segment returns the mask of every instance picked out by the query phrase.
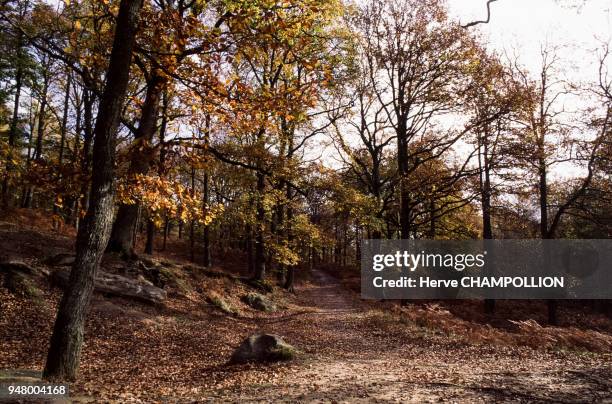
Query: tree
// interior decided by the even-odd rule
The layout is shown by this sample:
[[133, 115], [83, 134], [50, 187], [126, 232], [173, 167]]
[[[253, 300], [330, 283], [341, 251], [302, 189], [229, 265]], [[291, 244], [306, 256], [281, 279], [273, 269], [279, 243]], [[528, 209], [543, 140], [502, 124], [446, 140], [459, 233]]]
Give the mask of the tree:
[[93, 173], [90, 203], [83, 224], [78, 230], [75, 261], [70, 276], [68, 285], [59, 306], [43, 376], [46, 380], [71, 380], [76, 377], [83, 338], [84, 321], [93, 290], [95, 276], [110, 235], [114, 200], [115, 141], [122, 107], [128, 83], [132, 54], [135, 42], [139, 12], [142, 5], [142, 0], [122, 0], [119, 7], [112, 50], [103, 94], [101, 98], [94, 131], [94, 142], [93, 163], [96, 168]]
[[[143, 29], [137, 50], [135, 60], [145, 80], [146, 92], [140, 111], [138, 126], [134, 133], [134, 140], [128, 152], [129, 158], [128, 179], [132, 181], [140, 175], [147, 175], [152, 165], [156, 150], [152, 144], [158, 126], [159, 108], [163, 93], [171, 83], [174, 75], [186, 58], [202, 53], [208, 52], [216, 48], [219, 35], [217, 31], [228, 15], [222, 12], [213, 25], [206, 24], [202, 16], [206, 10], [202, 6], [203, 2], [167, 2], [157, 2], [146, 5], [143, 15]], [[134, 231], [140, 212], [140, 203], [127, 203], [121, 201], [109, 243], [109, 250], [131, 255]], [[196, 45], [188, 46], [193, 42], [193, 38], [206, 38]]]
[[[592, 181], [598, 153], [607, 130], [609, 115], [605, 119], [602, 132], [590, 139], [578, 138], [574, 125], [563, 120], [567, 113], [561, 101], [573, 90], [560, 76], [558, 69], [559, 58], [556, 49], [544, 45], [541, 49], [542, 63], [537, 80], [530, 79], [528, 74], [515, 63], [515, 74], [522, 85], [522, 89], [529, 98], [527, 102], [521, 104], [518, 121], [522, 125], [521, 137], [513, 145], [518, 161], [536, 178], [539, 213], [539, 237], [544, 240], [556, 238], [561, 221], [568, 211], [587, 190]], [[569, 162], [585, 166], [586, 173], [576, 186], [566, 195], [553, 204], [549, 193], [551, 185], [549, 175], [552, 168], [564, 162]], [[548, 319], [551, 324], [557, 324], [556, 301], [548, 301]]]
[[440, 2], [434, 0], [420, 1], [375, 0], [363, 9], [360, 24], [361, 35], [365, 38], [368, 63], [372, 66], [370, 73], [379, 73], [371, 77], [372, 87], [385, 111], [396, 137], [399, 184], [400, 236], [405, 239], [410, 238], [414, 232], [411, 208], [413, 204], [408, 178], [422, 164], [429, 160], [438, 158], [448, 151], [466, 131], [449, 131], [439, 130], [432, 136], [426, 136], [440, 116], [450, 113], [458, 104], [458, 99], [464, 94], [466, 82], [462, 79], [465, 64], [470, 62], [474, 52], [473, 41], [461, 27], [449, 21], [445, 11]]

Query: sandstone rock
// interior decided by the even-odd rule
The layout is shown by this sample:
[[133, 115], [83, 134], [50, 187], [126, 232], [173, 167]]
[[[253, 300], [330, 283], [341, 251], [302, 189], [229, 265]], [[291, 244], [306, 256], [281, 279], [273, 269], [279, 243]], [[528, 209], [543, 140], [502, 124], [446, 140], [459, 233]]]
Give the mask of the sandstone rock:
[[243, 301], [254, 309], [266, 312], [271, 312], [276, 311], [276, 306], [274, 303], [264, 296], [256, 293], [250, 293], [242, 297]]
[[234, 352], [231, 357], [229, 362], [232, 364], [238, 364], [250, 362], [270, 362], [288, 360], [292, 359], [296, 353], [296, 349], [292, 346], [284, 341], [280, 336], [273, 334], [256, 334], [248, 337], [242, 343]]

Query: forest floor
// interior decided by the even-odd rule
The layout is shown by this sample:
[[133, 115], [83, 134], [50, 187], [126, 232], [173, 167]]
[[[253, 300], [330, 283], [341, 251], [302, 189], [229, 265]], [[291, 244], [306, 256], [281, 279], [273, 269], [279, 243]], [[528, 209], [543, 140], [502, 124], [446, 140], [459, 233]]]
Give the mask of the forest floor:
[[[169, 288], [169, 299], [161, 306], [153, 306], [117, 297], [95, 295], [87, 324], [79, 378], [70, 387], [73, 402], [344, 402], [348, 403], [371, 402], [612, 402], [612, 325], [610, 320], [592, 313], [587, 316], [570, 310], [560, 313], [580, 326], [545, 327], [533, 320], [504, 321], [505, 326], [462, 318], [438, 303], [409, 304], [405, 308], [391, 302], [366, 302], [359, 299], [359, 295], [326, 272], [316, 269], [297, 284], [295, 295], [276, 288], [269, 296], [278, 306], [278, 312], [268, 313], [255, 311], [242, 303], [239, 296], [251, 291], [250, 287], [231, 278], [211, 278], [198, 275], [198, 267], [176, 264], [175, 268], [184, 288]], [[27, 296], [11, 293], [0, 280], [0, 380], [18, 370], [26, 370], [35, 376], [41, 371], [60, 294], [59, 289], [38, 282], [34, 293]], [[0, 254], [40, 267], [45, 256], [70, 250], [74, 237], [0, 220]], [[300, 350], [295, 360], [273, 364], [227, 365], [229, 356], [245, 337], [257, 332], [277, 333]], [[210, 303], [211, 293], [224, 299], [236, 314], [231, 314]], [[106, 269], [119, 264], [112, 260], [105, 260]]]

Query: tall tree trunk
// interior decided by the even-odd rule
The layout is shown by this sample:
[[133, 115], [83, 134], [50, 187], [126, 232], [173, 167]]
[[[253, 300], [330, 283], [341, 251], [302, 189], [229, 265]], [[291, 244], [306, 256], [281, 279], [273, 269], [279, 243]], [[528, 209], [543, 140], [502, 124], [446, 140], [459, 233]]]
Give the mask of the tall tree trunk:
[[[539, 182], [538, 186], [539, 190], [540, 220], [540, 235], [542, 240], [545, 240], [553, 238], [548, 226], [548, 209], [547, 168], [545, 159], [544, 140], [545, 142], [543, 129], [540, 129], [540, 139], [538, 143], [538, 151], [539, 155], [538, 168]], [[547, 300], [548, 322], [551, 325], [557, 325], [558, 321], [557, 314], [557, 301], [553, 300]], [[545, 258], [547, 261], [549, 257], [546, 244], [544, 246]]]
[[[67, 123], [69, 108], [70, 92], [71, 80], [71, 76], [69, 71], [67, 71], [66, 78], [66, 85], [64, 98], [63, 113], [62, 119], [60, 127], [60, 144], [58, 156], [58, 165], [60, 169], [59, 178], [60, 182], [62, 178], [61, 173], [63, 161], [66, 139]], [[60, 206], [59, 208], [57, 201], [54, 203], [53, 210], [54, 214], [58, 214]], [[58, 198], [62, 196], [58, 194]]]
[[[40, 98], [40, 103], [37, 128], [36, 143], [34, 150], [33, 158], [34, 162], [42, 158], [45, 123], [45, 116], [47, 104], [47, 96], [50, 77], [49, 78], [48, 65], [51, 63], [45, 62], [44, 67], [45, 71], [43, 81], [43, 87]], [[22, 201], [22, 208], [31, 208], [34, 190], [34, 186], [28, 185], [25, 195]]]
[[40, 160], [42, 157], [43, 147], [43, 143], [45, 124], [45, 118], [47, 103], [47, 95], [49, 86], [50, 76], [49, 78], [48, 66], [51, 63], [45, 63], [44, 67], [46, 72], [43, 76], [43, 88], [41, 93], [37, 133], [36, 144], [34, 155], [34, 160]]
[[60, 130], [60, 145], [58, 159], [59, 165], [61, 166], [63, 162], [63, 158], [64, 154], [66, 140], [67, 124], [69, 108], [70, 94], [71, 80], [71, 76], [69, 72], [67, 74], [65, 94], [64, 97], [63, 113], [62, 120]]
[[165, 219], [164, 224], [163, 238], [162, 251], [165, 251], [167, 246], [167, 240], [169, 231], [170, 223], [169, 217], [166, 215]]
[[[190, 222], [190, 258], [191, 262], [195, 262], [195, 226], [196, 222], [193, 218]], [[192, 164], [191, 175], [191, 189], [190, 191], [192, 199], [195, 194], [195, 179], [196, 171], [194, 166]]]
[[[153, 159], [153, 149], [150, 145], [156, 130], [159, 106], [166, 80], [160, 76], [157, 72], [153, 72], [152, 77], [148, 80], [147, 91], [143, 105], [139, 125], [134, 136], [136, 147], [133, 148], [130, 163], [129, 173], [130, 177], [140, 174], [147, 174]], [[132, 247], [134, 243], [133, 230], [138, 219], [139, 203], [135, 204], [120, 204], [113, 227], [108, 247], [110, 251], [120, 252], [130, 256], [134, 253]]]
[[436, 204], [435, 197], [432, 193], [429, 203], [430, 216], [429, 219], [429, 230], [428, 235], [429, 239], [434, 240], [436, 236]]
[[[211, 267], [210, 235], [210, 227], [208, 223], [203, 226], [203, 263], [202, 261], [204, 267]], [[209, 176], [207, 172], [205, 172], [203, 180], [204, 181], [203, 188], [203, 199], [204, 219], [206, 220], [207, 213], [209, 201]]]
[[254, 275], [255, 269], [254, 261], [253, 257], [254, 253], [253, 242], [253, 233], [251, 225], [246, 225], [246, 236], [247, 234], [246, 242], [247, 264], [247, 270], [249, 275]]
[[265, 177], [263, 173], [257, 171], [257, 197], [256, 208], [255, 249], [255, 257], [254, 261], [255, 269], [255, 273], [254, 278], [257, 280], [263, 280], [265, 276], [266, 268], [264, 237], [265, 227], [265, 211], [263, 198], [265, 193]]
[[[29, 116], [29, 123], [30, 129], [28, 135], [26, 157], [26, 171], [28, 171], [31, 163], [32, 155], [32, 146], [34, 137], [35, 125], [37, 114], [36, 110], [35, 112], [31, 101]], [[27, 198], [30, 191], [30, 187], [26, 183], [22, 190], [21, 203], [23, 206], [23, 203]]]
[[[166, 155], [165, 136], [167, 124], [167, 111], [169, 103], [167, 92], [164, 91], [162, 95], [162, 120], [159, 132], [159, 142], [160, 148], [159, 159], [158, 174], [160, 178], [164, 178], [166, 173], [165, 166]], [[147, 237], [145, 247], [145, 254], [153, 254], [154, 244], [155, 244], [156, 226], [149, 216], [147, 224]], [[164, 225], [163, 244], [163, 251], [166, 247], [168, 221], [167, 214]]]
[[67, 287], [60, 302], [43, 375], [45, 380], [75, 380], [83, 341], [84, 325], [86, 314], [94, 287], [94, 279], [110, 235], [113, 214], [116, 141], [118, 125], [128, 83], [131, 60], [136, 35], [138, 16], [143, 0], [121, 0], [105, 86], [100, 104], [94, 132], [95, 133], [93, 163], [96, 168], [93, 172], [91, 198], [87, 213], [79, 229], [77, 237], [75, 262], [72, 269]]
[[[293, 241], [292, 223], [294, 214], [293, 209], [291, 202], [293, 198], [293, 193], [289, 184], [286, 184], [286, 197], [287, 201], [286, 216], [286, 230], [287, 244], [289, 248], [291, 248]], [[284, 287], [287, 291], [294, 292], [295, 265], [290, 265], [287, 269], [286, 277]]]
[[87, 175], [90, 173], [91, 161], [92, 161], [91, 148], [94, 136], [93, 121], [93, 109], [95, 101], [95, 94], [89, 89], [85, 88], [83, 92], [84, 116], [84, 134], [83, 149], [81, 155], [81, 171], [86, 175], [85, 179], [82, 183], [79, 198], [77, 212], [77, 230], [79, 227], [81, 222], [79, 220], [82, 212], [87, 211], [89, 205], [90, 189], [90, 181]]
[[398, 162], [398, 173], [400, 177], [400, 239], [409, 239], [411, 231], [410, 206], [410, 194], [408, 181], [409, 169], [408, 152], [407, 135], [404, 121], [400, 120], [397, 134], [398, 150], [397, 156]]
[[149, 255], [153, 254], [154, 247], [155, 231], [155, 225], [154, 221], [150, 218], [148, 218], [147, 221], [147, 234], [144, 253]]
[[[285, 210], [283, 205], [277, 206], [275, 217], [278, 225], [277, 231], [279, 234], [279, 241], [284, 235], [286, 238], [287, 229], [287, 225], [285, 221]], [[286, 265], [282, 263], [278, 263], [276, 270], [277, 272], [277, 280], [279, 285], [284, 285], [286, 269]], [[287, 200], [287, 205], [289, 202]], [[291, 247], [287, 245], [289, 248]]]
[[[484, 153], [478, 155], [479, 161], [479, 177], [481, 192], [482, 223], [483, 229], [483, 240], [489, 240], [493, 238], [491, 218], [491, 195], [490, 172], [488, 140], [489, 140], [488, 126], [485, 126], [483, 136], [478, 138], [480, 148], [481, 145]], [[485, 299], [484, 304], [485, 313], [490, 315], [494, 314], [495, 308], [495, 299]]]
[[[19, 60], [18, 63], [15, 79], [15, 94], [12, 118], [10, 126], [8, 144], [9, 148], [6, 165], [6, 169], [2, 184], [2, 204], [6, 207], [10, 206], [9, 193], [10, 182], [9, 180], [13, 166], [13, 154], [16, 144], [19, 119], [19, 111], [21, 92], [23, 81], [23, 69]], [[22, 35], [19, 34], [17, 43], [19, 55], [21, 53], [22, 41]]]
[[[75, 128], [75, 136], [74, 149], [73, 147], [71, 162], [73, 170], [75, 171], [78, 164], [78, 159], [80, 148], [80, 141], [82, 126], [82, 107], [81, 109], [82, 104], [81, 99], [77, 97], [76, 107]], [[73, 225], [76, 228], [78, 228], [78, 219], [79, 221], [78, 212], [79, 207], [78, 203], [80, 198], [78, 197], [72, 197], [70, 198], [68, 219], [68, 223]]]

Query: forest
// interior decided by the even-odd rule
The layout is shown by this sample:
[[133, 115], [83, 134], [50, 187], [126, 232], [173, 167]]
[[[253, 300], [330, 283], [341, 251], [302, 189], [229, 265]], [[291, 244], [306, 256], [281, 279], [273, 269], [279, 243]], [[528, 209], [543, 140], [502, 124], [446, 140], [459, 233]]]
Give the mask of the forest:
[[[498, 46], [491, 37], [511, 0], [373, 0], [0, 0], [0, 383], [67, 383], [72, 402], [605, 402], [612, 399], [612, 305], [609, 300], [366, 300], [359, 298], [363, 240], [609, 239], [612, 235], [612, 29], [609, 5], [575, 0], [546, 0], [546, 7], [584, 21], [587, 11], [607, 16], [607, 37], [590, 37], [588, 44], [564, 43], [553, 36], [529, 38], [537, 52]], [[477, 14], [460, 14], [469, 2]]]

